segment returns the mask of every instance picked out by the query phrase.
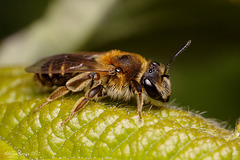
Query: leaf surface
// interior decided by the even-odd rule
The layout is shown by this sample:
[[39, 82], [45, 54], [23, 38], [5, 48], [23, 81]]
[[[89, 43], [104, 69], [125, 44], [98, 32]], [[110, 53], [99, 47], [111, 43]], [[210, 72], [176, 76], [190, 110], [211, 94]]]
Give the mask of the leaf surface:
[[35, 112], [33, 110], [44, 102], [49, 93], [40, 91], [33, 83], [31, 74], [26, 74], [22, 68], [1, 68], [0, 73], [1, 78], [0, 91], [0, 157], [14, 159], [35, 159], [39, 158], [50, 159], [74, 159], [78, 158], [87, 159], [172, 159], [240, 159], [240, 152], [239, 123], [235, 131], [227, 130], [204, 118], [197, 114], [194, 114], [172, 106], [166, 107], [151, 107], [145, 106], [143, 113], [143, 123], [139, 122], [139, 118], [136, 112], [137, 110], [135, 104], [116, 101], [102, 100], [98, 102], [91, 102], [67, 123], [62, 127], [61, 122], [69, 115], [73, 105], [84, 93], [80, 93], [70, 94], [64, 97], [54, 101]]

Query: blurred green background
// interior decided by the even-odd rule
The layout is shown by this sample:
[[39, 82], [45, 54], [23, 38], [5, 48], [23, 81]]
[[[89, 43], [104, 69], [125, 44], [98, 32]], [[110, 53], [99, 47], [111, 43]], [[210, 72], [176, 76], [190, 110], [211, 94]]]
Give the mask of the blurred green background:
[[240, 115], [240, 108], [238, 103], [240, 84], [240, 0], [196, 0], [192, 1], [146, 0], [98, 0], [46, 1], [48, 0], [34, 1], [27, 0], [25, 1], [1, 1], [0, 10], [0, 17], [1, 21], [0, 30], [0, 66], [6, 66], [21, 65], [25, 66], [32, 63], [42, 57], [52, 54], [85, 50], [86, 51], [104, 51], [115, 49], [138, 53], [149, 59], [166, 64], [173, 55], [191, 38], [192, 44], [171, 66], [170, 71], [173, 93], [171, 98], [177, 105], [185, 108], [186, 110], [204, 112], [203, 116], [220, 120], [227, 122], [229, 128], [234, 128], [236, 122]]

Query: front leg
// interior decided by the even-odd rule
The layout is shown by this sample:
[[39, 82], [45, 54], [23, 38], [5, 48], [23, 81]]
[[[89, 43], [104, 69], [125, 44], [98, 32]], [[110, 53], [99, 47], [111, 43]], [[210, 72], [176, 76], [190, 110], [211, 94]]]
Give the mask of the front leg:
[[93, 99], [95, 97], [100, 93], [101, 93], [101, 92], [103, 88], [104, 87], [100, 84], [101, 85], [98, 85], [90, 89], [85, 95], [85, 96], [80, 98], [75, 104], [73, 108], [73, 111], [71, 113], [61, 124], [63, 126], [65, 122], [66, 122], [70, 119], [81, 109], [87, 104], [89, 100]]
[[142, 121], [142, 112], [143, 102], [142, 87], [137, 81], [133, 80], [132, 79], [132, 84], [135, 90], [136, 90], [137, 96], [137, 101], [138, 113], [140, 121]]

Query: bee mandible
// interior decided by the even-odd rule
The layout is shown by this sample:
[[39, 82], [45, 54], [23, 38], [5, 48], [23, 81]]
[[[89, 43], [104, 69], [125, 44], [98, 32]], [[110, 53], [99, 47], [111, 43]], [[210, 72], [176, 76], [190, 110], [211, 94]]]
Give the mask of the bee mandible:
[[136, 97], [139, 119], [142, 120], [142, 108], [144, 103], [149, 103], [158, 106], [165, 102], [168, 102], [171, 94], [171, 85], [169, 75], [167, 74], [172, 61], [190, 45], [191, 41], [190, 39], [173, 57], [167, 64], [166, 66], [157, 62], [147, 60], [138, 54], [126, 52], [118, 50], [111, 50], [107, 52], [83, 52], [57, 55], [45, 58], [39, 61], [33, 65], [26, 68], [26, 72], [35, 73], [34, 79], [42, 84], [42, 85], [50, 87], [57, 86], [57, 89], [49, 96], [45, 102], [34, 110], [34, 112], [46, 105], [50, 102], [65, 95], [70, 92], [79, 92], [85, 89], [87, 89], [85, 96], [81, 97], [75, 104], [71, 113], [61, 124], [62, 125], [66, 122], [88, 103], [91, 100], [107, 96], [116, 99], [130, 100], [131, 98]]

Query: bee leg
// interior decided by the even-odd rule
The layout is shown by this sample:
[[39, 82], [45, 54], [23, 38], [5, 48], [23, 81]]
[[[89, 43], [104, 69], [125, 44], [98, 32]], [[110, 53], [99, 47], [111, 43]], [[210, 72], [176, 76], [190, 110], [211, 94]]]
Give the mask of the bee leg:
[[67, 92], [68, 94], [70, 90], [65, 86], [60, 86], [62, 87], [57, 88], [47, 99], [43, 104], [38, 107], [34, 109], [34, 113], [35, 112], [39, 109], [46, 105], [50, 102], [54, 100], [67, 94]]
[[143, 98], [142, 93], [139, 92], [137, 98], [138, 109], [138, 113], [140, 120], [141, 122], [142, 120], [142, 112], [143, 102]]
[[88, 101], [92, 99], [96, 96], [102, 91], [103, 87], [102, 85], [98, 85], [92, 88], [86, 93], [84, 97], [80, 98], [75, 104], [73, 108], [73, 111], [71, 113], [61, 124], [63, 126], [65, 122], [66, 122], [70, 119], [81, 109], [88, 103]]
[[92, 86], [97, 79], [98, 81], [100, 77], [99, 73], [92, 72], [92, 73], [87, 72], [83, 72], [67, 81], [66, 84], [67, 88], [73, 92], [77, 92], [81, 91], [85, 88], [90, 84], [90, 88], [92, 88]]
[[133, 84], [135, 91], [136, 89], [137, 95], [137, 101], [138, 113], [140, 121], [142, 121], [142, 112], [143, 102], [142, 87], [137, 81], [133, 80], [132, 79], [132, 84]]

